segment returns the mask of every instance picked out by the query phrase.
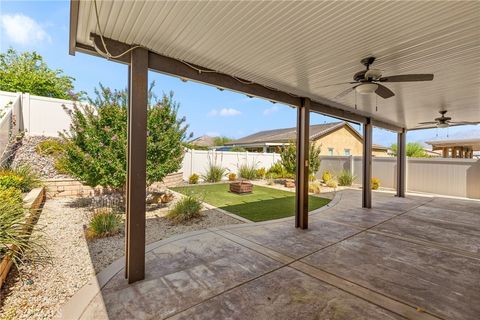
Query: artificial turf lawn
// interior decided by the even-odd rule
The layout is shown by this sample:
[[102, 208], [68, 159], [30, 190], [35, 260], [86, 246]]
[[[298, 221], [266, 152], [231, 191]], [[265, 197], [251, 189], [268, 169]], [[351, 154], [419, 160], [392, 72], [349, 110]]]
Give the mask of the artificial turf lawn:
[[[265, 187], [254, 185], [252, 193], [241, 195], [229, 192], [229, 183], [222, 183], [220, 184], [199, 185], [173, 188], [173, 190], [184, 194], [193, 193], [197, 194], [207, 203], [255, 222], [276, 219], [293, 216], [295, 211], [295, 194], [291, 192]], [[328, 204], [331, 200], [314, 196], [309, 196], [309, 212]]]

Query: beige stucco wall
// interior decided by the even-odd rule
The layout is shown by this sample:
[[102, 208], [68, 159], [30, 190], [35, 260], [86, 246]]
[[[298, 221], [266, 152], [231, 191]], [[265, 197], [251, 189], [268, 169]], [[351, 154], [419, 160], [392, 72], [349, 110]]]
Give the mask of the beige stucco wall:
[[[322, 137], [315, 141], [315, 145], [320, 147], [321, 151], [321, 155], [329, 155], [329, 148], [333, 148], [333, 156], [345, 156], [345, 149], [350, 149], [350, 154], [354, 156], [362, 156], [363, 151], [362, 144], [362, 140], [348, 127], [345, 126], [341, 128]], [[374, 148], [372, 152], [373, 156], [387, 156], [387, 152], [384, 150]]]

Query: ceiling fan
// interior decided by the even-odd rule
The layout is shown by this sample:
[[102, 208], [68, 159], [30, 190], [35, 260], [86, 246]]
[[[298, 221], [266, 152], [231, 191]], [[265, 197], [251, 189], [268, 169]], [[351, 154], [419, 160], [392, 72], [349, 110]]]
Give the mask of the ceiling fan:
[[342, 92], [335, 97], [337, 99], [342, 97], [354, 90], [360, 94], [365, 94], [374, 93], [385, 99], [392, 97], [395, 95], [390, 89], [380, 83], [397, 82], [429, 81], [434, 79], [434, 74], [410, 74], [382, 77], [382, 72], [378, 69], [369, 69], [375, 60], [374, 56], [362, 59], [361, 62], [367, 69], [358, 72], [353, 76], [354, 82], [339, 83], [333, 85], [348, 84], [353, 84], [355, 85]]
[[451, 125], [467, 125], [471, 124], [473, 125], [478, 124], [477, 122], [459, 121], [451, 121], [452, 118], [450, 117], [445, 116], [447, 112], [447, 110], [442, 110], [438, 112], [442, 115], [439, 117], [434, 119], [434, 121], [422, 122], [419, 123], [419, 127], [423, 126], [436, 125], [437, 128], [446, 128], [450, 126]]

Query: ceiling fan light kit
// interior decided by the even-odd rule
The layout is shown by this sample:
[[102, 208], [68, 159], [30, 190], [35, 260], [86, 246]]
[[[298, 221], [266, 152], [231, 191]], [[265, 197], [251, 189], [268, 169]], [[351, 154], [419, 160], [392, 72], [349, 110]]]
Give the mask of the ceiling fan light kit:
[[373, 93], [377, 90], [378, 86], [377, 84], [373, 83], [365, 83], [360, 85], [355, 88], [356, 92], [360, 94], [369, 94]]

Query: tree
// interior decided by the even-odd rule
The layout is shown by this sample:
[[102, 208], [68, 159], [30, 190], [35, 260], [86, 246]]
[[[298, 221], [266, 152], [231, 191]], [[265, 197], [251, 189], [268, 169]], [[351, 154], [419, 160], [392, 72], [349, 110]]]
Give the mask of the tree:
[[[411, 143], [407, 143], [406, 149], [406, 153], [407, 157], [418, 158], [428, 158], [429, 156], [420, 143], [419, 143], [409, 142]], [[393, 151], [394, 156], [397, 156], [397, 144], [392, 144], [391, 147], [392, 153]]]
[[5, 53], [0, 54], [0, 90], [15, 92], [24, 92], [36, 95], [65, 99], [72, 99], [74, 86], [73, 85], [74, 78], [64, 75], [61, 69], [54, 70], [50, 69], [41, 56], [35, 52], [27, 52], [19, 53], [11, 48]]
[[[72, 122], [70, 130], [62, 134], [65, 146], [60, 165], [69, 173], [92, 187], [99, 186], [121, 189], [125, 186], [126, 177], [127, 121], [127, 108], [128, 96], [126, 90], [113, 91], [100, 85], [100, 90], [95, 89], [96, 99], [88, 99], [89, 103], [85, 105], [75, 105], [70, 114]], [[167, 174], [177, 171], [181, 167], [184, 153], [184, 145], [187, 135], [188, 125], [185, 124], [185, 118], [178, 118], [179, 104], [173, 100], [173, 92], [158, 99], [152, 94], [153, 83], [150, 90], [147, 125], [148, 134], [147, 141], [147, 183], [150, 184], [157, 181], [161, 181]]]
[[[289, 143], [282, 151], [280, 155], [281, 159], [280, 161], [282, 165], [289, 174], [296, 174], [296, 146], [294, 142]], [[320, 164], [320, 151], [321, 153], [320, 147], [317, 147], [314, 143], [310, 143], [309, 150], [309, 175], [314, 175], [319, 170]]]
[[227, 143], [231, 141], [233, 141], [234, 140], [230, 138], [225, 136], [219, 136], [214, 138], [214, 145], [217, 146], [223, 146]]

